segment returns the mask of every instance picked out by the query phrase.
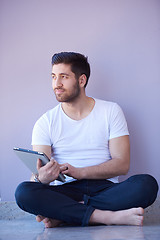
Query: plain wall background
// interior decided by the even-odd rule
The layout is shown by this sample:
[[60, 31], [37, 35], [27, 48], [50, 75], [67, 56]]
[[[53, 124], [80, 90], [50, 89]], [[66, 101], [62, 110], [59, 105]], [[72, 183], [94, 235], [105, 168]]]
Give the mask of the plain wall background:
[[43, 113], [57, 105], [51, 86], [51, 57], [55, 52], [66, 51], [75, 51], [80, 52], [88, 56], [92, 71], [87, 90], [87, 94], [94, 97], [116, 102], [121, 106], [125, 114], [130, 132], [131, 150], [131, 167], [128, 175], [121, 179], [137, 173], [150, 173], [160, 182], [159, 144], [160, 128], [160, 44], [160, 0], [83, 0], [79, 1], [73, 0], [0, 0], [0, 94], [1, 99], [0, 104], [1, 108], [0, 113], [0, 188], [2, 200], [14, 200], [14, 192], [17, 185], [22, 181], [29, 179], [30, 173], [12, 151], [14, 146], [31, 148], [31, 134], [34, 123]]

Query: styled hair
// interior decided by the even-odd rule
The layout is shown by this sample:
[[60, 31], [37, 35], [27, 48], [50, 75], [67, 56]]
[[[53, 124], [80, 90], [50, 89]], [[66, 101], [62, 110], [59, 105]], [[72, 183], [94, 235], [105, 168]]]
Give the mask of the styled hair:
[[75, 75], [75, 76], [78, 80], [79, 78], [82, 74], [85, 74], [86, 76], [86, 83], [84, 87], [86, 87], [88, 82], [88, 80], [90, 76], [90, 66], [88, 62], [88, 58], [83, 55], [79, 53], [71, 52], [61, 52], [53, 55], [52, 60], [52, 65], [61, 63], [68, 64], [71, 66], [71, 70]]

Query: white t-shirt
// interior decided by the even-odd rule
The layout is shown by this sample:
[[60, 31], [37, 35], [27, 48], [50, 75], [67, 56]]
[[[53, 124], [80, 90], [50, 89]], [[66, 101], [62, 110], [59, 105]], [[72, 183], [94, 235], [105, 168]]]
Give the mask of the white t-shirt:
[[[52, 149], [52, 156], [58, 163], [62, 164], [67, 162], [75, 167], [84, 167], [96, 165], [100, 164], [107, 161], [111, 159], [109, 148], [109, 140], [113, 138], [119, 137], [125, 135], [129, 135], [126, 121], [123, 113], [120, 107], [116, 103], [95, 99], [95, 105], [93, 109], [88, 116], [81, 120], [74, 120], [67, 116], [64, 112], [62, 108], [61, 103], [54, 108], [46, 112], [36, 123], [33, 129], [32, 140], [32, 145], [50, 145]], [[66, 182], [74, 181], [76, 179], [66, 176]], [[108, 180], [114, 182], [118, 182], [118, 176]], [[62, 184], [61, 182], [55, 181], [54, 185]]]

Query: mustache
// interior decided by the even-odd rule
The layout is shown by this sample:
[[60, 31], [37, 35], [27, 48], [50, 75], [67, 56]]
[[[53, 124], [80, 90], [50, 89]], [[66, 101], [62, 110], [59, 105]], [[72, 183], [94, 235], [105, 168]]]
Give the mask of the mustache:
[[62, 88], [58, 87], [60, 88], [56, 88], [53, 90], [64, 90], [66, 89]]

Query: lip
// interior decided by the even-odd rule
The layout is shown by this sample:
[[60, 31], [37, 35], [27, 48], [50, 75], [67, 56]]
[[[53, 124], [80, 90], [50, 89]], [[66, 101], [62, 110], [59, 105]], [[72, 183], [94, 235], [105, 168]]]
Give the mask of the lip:
[[58, 94], [60, 94], [64, 92], [64, 90], [62, 89], [55, 89], [55, 93]]

